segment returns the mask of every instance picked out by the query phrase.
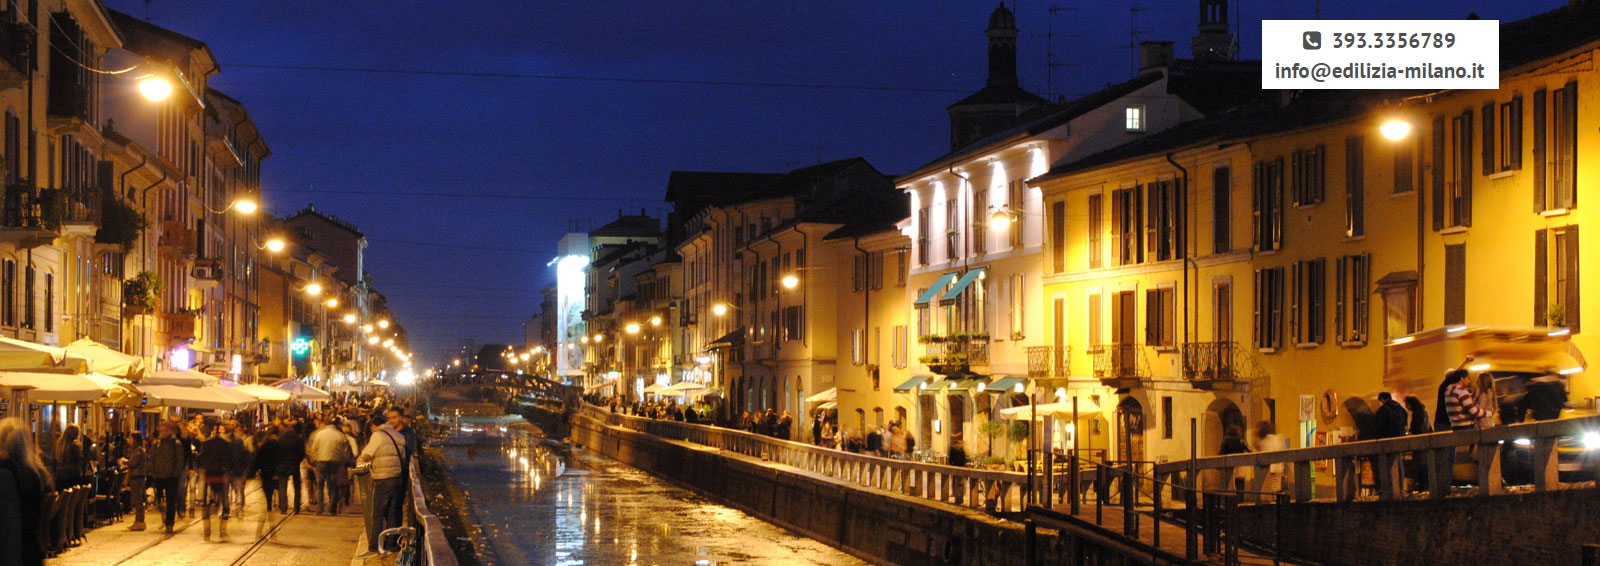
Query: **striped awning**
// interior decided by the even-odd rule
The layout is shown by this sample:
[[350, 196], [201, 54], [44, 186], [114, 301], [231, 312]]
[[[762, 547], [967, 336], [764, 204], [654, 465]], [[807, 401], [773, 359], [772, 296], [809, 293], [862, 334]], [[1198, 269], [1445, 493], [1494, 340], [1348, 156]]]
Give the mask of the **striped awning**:
[[922, 293], [914, 303], [914, 307], [926, 307], [950, 282], [956, 278], [958, 274], [955, 272], [949, 272], [941, 275], [935, 282]]
[[958, 298], [963, 291], [967, 288], [987, 270], [983, 267], [979, 267], [968, 271], [948, 290], [940, 297], [940, 301], [952, 301]]

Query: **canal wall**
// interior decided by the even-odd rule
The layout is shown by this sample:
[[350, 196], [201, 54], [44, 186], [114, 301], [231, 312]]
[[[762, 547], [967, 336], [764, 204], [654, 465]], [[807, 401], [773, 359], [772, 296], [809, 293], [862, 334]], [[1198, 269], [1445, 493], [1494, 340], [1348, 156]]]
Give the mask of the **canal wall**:
[[[1290, 556], [1314, 556], [1323, 564], [1356, 564], [1380, 566], [1441, 565], [1455, 566], [1464, 564], [1513, 566], [1583, 564], [1582, 545], [1600, 543], [1600, 491], [1592, 487], [1478, 497], [1337, 503], [1317, 502], [1290, 504], [1285, 507], [1286, 551]], [[1274, 505], [1240, 507], [1242, 533], [1257, 533], [1269, 542], [1275, 537]]]
[[[838, 482], [833, 479], [743, 455], [612, 426], [579, 414], [573, 419], [572, 440], [593, 450], [652, 474], [689, 487], [716, 500], [831, 545], [876, 564], [978, 566], [1027, 564], [1028, 540], [1023, 525], [957, 506]], [[1100, 537], [1040, 530], [1037, 539], [1038, 564], [1094, 564], [1111, 566], [1152, 563], [1148, 556], [1126, 551], [1114, 542]]]

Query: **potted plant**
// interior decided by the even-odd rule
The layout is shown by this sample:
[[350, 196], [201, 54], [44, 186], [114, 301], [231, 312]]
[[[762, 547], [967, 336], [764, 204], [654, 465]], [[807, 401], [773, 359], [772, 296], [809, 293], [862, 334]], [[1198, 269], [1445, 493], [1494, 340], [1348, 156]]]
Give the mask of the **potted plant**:
[[1564, 307], [1559, 304], [1549, 304], [1546, 309], [1546, 321], [1548, 326], [1555, 327], [1565, 327], [1565, 318]]
[[159, 306], [159, 297], [164, 285], [154, 272], [144, 271], [123, 282], [123, 297], [124, 313], [134, 315], [147, 314], [155, 311]]
[[96, 243], [121, 245], [125, 248], [132, 246], [136, 241], [147, 225], [145, 220], [140, 212], [129, 205], [117, 199], [111, 199], [104, 203], [101, 213], [102, 217], [101, 225], [96, 233], [95, 238]]
[[939, 356], [933, 355], [923, 355], [918, 358], [919, 362], [925, 365], [933, 365], [939, 363], [940, 360]]
[[[997, 420], [988, 420], [979, 426], [979, 432], [987, 437], [988, 441], [988, 445], [986, 452], [990, 458], [993, 458], [993, 444], [997, 437], [1006, 432], [1006, 426], [1005, 422]], [[990, 459], [986, 457], [985, 462]]]
[[1025, 453], [1026, 448], [1026, 444], [1018, 444], [1025, 442], [1029, 437], [1029, 422], [1024, 420], [1014, 420], [1011, 424], [1007, 432], [1007, 437], [1011, 444], [1015, 456], [1019, 458]]
[[936, 342], [938, 336], [929, 334], [919, 336], [918, 341], [921, 344], [928, 344]]
[[990, 334], [986, 332], [978, 332], [970, 335], [970, 338], [972, 341], [983, 342], [989, 341], [990, 337]]

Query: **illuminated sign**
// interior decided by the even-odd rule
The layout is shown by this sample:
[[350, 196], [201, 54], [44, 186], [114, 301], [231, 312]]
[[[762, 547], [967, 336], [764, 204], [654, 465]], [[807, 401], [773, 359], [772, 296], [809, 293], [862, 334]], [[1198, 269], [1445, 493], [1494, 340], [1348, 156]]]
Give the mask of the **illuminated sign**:
[[290, 350], [293, 355], [300, 356], [306, 355], [310, 349], [310, 342], [307, 338], [301, 337], [297, 337], [290, 343]]

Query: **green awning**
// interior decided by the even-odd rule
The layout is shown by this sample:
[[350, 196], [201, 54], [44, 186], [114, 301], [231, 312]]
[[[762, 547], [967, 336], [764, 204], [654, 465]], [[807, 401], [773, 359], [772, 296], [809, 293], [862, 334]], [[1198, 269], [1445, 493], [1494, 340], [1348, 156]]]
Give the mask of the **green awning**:
[[924, 383], [930, 380], [930, 377], [926, 376], [916, 376], [895, 387], [893, 390], [898, 393], [906, 393], [914, 390]]
[[986, 383], [987, 379], [977, 378], [971, 378], [962, 380], [949, 388], [953, 391], [971, 391], [975, 390], [976, 386], [981, 383]]
[[937, 394], [943, 390], [954, 385], [960, 381], [956, 379], [945, 378], [929, 383], [921, 390], [920, 394]]
[[959, 274], [955, 272], [948, 272], [940, 276], [933, 285], [926, 289], [914, 303], [914, 307], [925, 307]]
[[992, 392], [997, 393], [1008, 392], [1018, 384], [1025, 382], [1026, 378], [1022, 377], [1011, 376], [1007, 377], [1003, 377], [985, 386], [985, 392]]
[[968, 271], [947, 291], [940, 297], [940, 301], [949, 301], [954, 300], [975, 280], [987, 269], [983, 267], [979, 267]]

